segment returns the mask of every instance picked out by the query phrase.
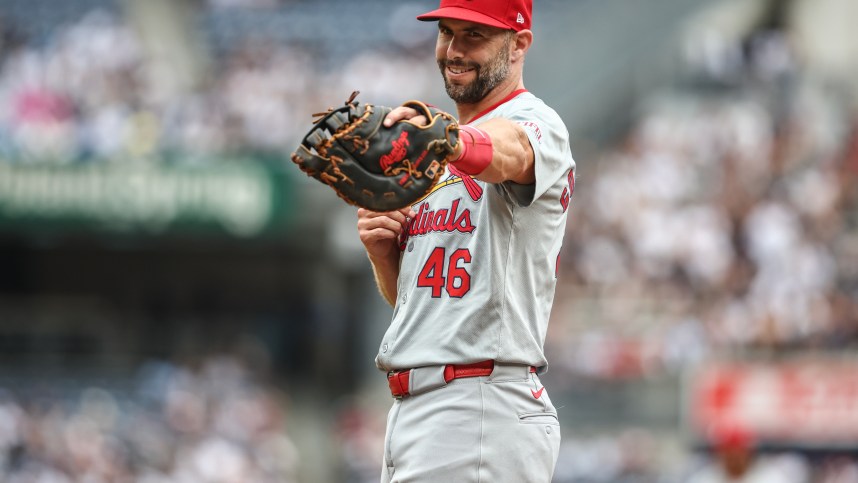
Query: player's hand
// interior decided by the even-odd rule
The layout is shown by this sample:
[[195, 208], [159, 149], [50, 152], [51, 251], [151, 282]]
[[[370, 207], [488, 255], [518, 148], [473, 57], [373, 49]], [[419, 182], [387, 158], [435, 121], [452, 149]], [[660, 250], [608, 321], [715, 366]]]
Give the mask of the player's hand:
[[[386, 127], [391, 127], [395, 123], [401, 120], [407, 120], [419, 126], [426, 126], [430, 121], [416, 110], [412, 108], [404, 106], [399, 106], [391, 111], [384, 119], [383, 124]], [[455, 160], [461, 156], [462, 147], [462, 143], [457, 143], [454, 148], [454, 152], [450, 157], [450, 159]]]
[[357, 225], [360, 239], [371, 259], [385, 259], [399, 254], [398, 239], [407, 226], [409, 219], [417, 216], [410, 207], [406, 207], [396, 211], [386, 212], [374, 212], [360, 207], [357, 212], [358, 218]]
[[404, 106], [400, 106], [393, 109], [384, 119], [383, 124], [386, 127], [391, 127], [395, 123], [401, 120], [407, 120], [412, 123], [419, 126], [424, 126], [428, 124], [428, 119], [413, 108]]

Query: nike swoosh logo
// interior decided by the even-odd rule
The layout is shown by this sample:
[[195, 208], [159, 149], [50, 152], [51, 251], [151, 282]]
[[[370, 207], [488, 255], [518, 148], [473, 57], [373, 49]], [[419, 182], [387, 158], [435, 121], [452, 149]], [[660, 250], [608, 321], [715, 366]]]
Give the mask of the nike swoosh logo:
[[534, 398], [539, 399], [541, 396], [545, 388], [543, 385], [543, 387], [538, 390], [539, 391], [535, 391], [531, 389], [531, 392]]

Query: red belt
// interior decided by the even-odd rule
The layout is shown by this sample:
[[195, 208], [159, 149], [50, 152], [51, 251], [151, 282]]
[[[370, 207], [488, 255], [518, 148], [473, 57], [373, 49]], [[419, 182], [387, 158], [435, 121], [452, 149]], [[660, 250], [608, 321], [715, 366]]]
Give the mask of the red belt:
[[[448, 383], [453, 380], [461, 378], [487, 376], [493, 372], [494, 366], [494, 360], [487, 360], [475, 363], [460, 365], [453, 364], [444, 366], [443, 373], [444, 384]], [[391, 393], [395, 398], [400, 398], [409, 396], [411, 369], [400, 371], [393, 371], [388, 374], [388, 382]], [[536, 372], [536, 367], [531, 367], [529, 372]]]

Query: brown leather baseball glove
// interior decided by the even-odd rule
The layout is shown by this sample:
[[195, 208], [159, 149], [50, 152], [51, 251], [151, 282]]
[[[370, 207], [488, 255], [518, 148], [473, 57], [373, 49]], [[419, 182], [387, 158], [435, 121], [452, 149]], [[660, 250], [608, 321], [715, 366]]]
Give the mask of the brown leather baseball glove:
[[314, 126], [303, 139], [291, 158], [306, 174], [328, 185], [343, 199], [350, 204], [376, 211], [391, 211], [411, 205], [426, 195], [437, 182], [458, 141], [458, 124], [452, 115], [415, 100], [402, 104], [418, 111], [428, 119], [428, 125], [420, 126], [408, 120], [400, 120], [388, 129], [381, 124], [392, 108], [369, 104], [360, 104], [354, 100], [358, 93], [354, 92], [343, 107], [318, 114]]

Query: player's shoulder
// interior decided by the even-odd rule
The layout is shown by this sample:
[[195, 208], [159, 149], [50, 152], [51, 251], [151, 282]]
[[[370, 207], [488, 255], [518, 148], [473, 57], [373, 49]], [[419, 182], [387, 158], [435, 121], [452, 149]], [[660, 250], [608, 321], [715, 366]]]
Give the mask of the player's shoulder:
[[526, 91], [513, 98], [507, 105], [510, 114], [515, 113], [521, 113], [528, 112], [546, 121], [555, 122], [563, 125], [562, 119], [558, 113], [540, 98], [528, 91]]
[[518, 123], [528, 125], [535, 126], [541, 131], [549, 131], [562, 138], [567, 137], [568, 133], [566, 126], [560, 115], [554, 109], [549, 106], [541, 99], [529, 92], [523, 92], [504, 105], [504, 111], [497, 114]]

